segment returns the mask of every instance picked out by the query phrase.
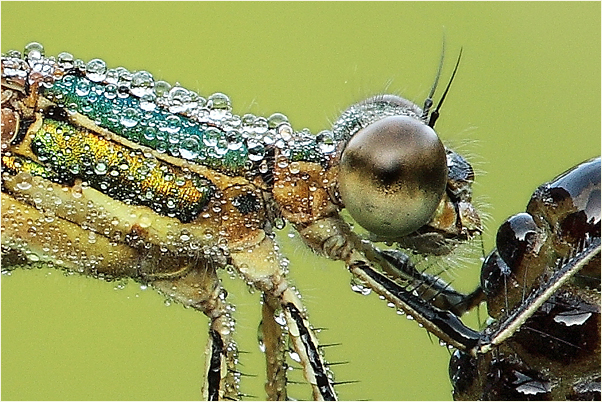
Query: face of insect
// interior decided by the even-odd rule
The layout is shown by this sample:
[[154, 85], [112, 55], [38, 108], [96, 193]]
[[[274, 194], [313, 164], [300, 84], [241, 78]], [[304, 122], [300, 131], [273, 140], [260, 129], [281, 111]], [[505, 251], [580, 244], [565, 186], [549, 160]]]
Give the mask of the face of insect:
[[344, 204], [356, 221], [369, 231], [380, 236], [398, 238], [412, 233], [430, 221], [444, 193], [447, 179], [447, 168], [444, 147], [434, 131], [424, 123], [414, 118], [406, 116], [395, 116], [382, 119], [357, 132], [347, 144], [341, 158], [339, 180], [339, 190]]
[[393, 95], [384, 95], [371, 98], [350, 107], [335, 123], [333, 130], [336, 136], [345, 140], [340, 160], [338, 178], [338, 190], [344, 206], [360, 225], [371, 232], [377, 240], [398, 241], [400, 245], [411, 248], [426, 254], [444, 254], [450, 251], [456, 242], [469, 238], [481, 232], [481, 221], [471, 202], [471, 187], [474, 176], [471, 166], [463, 158], [444, 147], [433, 128], [427, 125], [421, 109], [410, 101]]

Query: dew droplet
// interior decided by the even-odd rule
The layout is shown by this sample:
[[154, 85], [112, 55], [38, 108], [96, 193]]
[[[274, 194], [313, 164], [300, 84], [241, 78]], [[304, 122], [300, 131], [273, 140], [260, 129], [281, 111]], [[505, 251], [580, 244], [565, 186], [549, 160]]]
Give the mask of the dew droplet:
[[256, 116], [252, 114], [246, 114], [241, 117], [241, 124], [243, 131], [248, 132], [252, 131], [254, 124], [254, 123]]
[[279, 157], [277, 161], [277, 166], [280, 168], [285, 168], [289, 165], [289, 161], [284, 157]]
[[93, 59], [86, 64], [86, 77], [90, 80], [94, 82], [99, 82], [103, 81], [106, 77], [107, 69], [106, 64], [103, 60], [99, 59]]
[[152, 222], [152, 220], [150, 216], [146, 214], [142, 214], [139, 218], [138, 221], [138, 225], [142, 228], [148, 228], [151, 226]]
[[335, 151], [336, 145], [332, 132], [328, 131], [329, 130], [325, 130], [321, 132], [316, 136], [316, 142], [321, 152], [325, 154], [329, 154]]
[[157, 131], [158, 130], [154, 127], [148, 127], [144, 129], [143, 133], [144, 139], [149, 140], [147, 141], [152, 141], [156, 139]]
[[162, 97], [167, 94], [168, 94], [171, 88], [171, 85], [165, 81], [159, 80], [161, 81], [156, 81], [154, 84], [154, 92], [157, 97]]
[[258, 170], [259, 170], [260, 173], [264, 174], [268, 172], [269, 168], [269, 167], [266, 161], [264, 160], [263, 160], [260, 165]]
[[196, 158], [199, 154], [200, 146], [200, 142], [197, 136], [191, 136], [184, 139], [180, 142], [180, 146], [179, 151], [182, 158], [191, 160]]
[[141, 96], [140, 101], [140, 108], [145, 111], [151, 111], [155, 110], [157, 106], [155, 102], [156, 102], [156, 97], [155, 95], [151, 93], [152, 94], [145, 94]]
[[371, 289], [366, 287], [363, 285], [359, 283], [357, 283], [352, 280], [351, 286], [351, 290], [356, 293], [366, 296], [370, 294], [371, 293]]
[[94, 167], [94, 172], [99, 175], [103, 175], [107, 173], [108, 169], [108, 167], [107, 163], [103, 161], [100, 161], [96, 163]]
[[211, 106], [210, 107], [214, 109], [221, 109], [230, 110], [231, 108], [231, 102], [228, 96], [222, 93], [215, 93], [211, 95], [210, 95], [207, 100], [209, 101]]
[[159, 125], [160, 130], [166, 131], [167, 133], [172, 134], [178, 133], [181, 129], [181, 122], [179, 117], [175, 115], [168, 115], [164, 120], [160, 122], [160, 127]]
[[104, 91], [104, 97], [110, 100], [115, 99], [117, 96], [117, 86], [114, 84], [109, 84], [105, 86]]
[[289, 355], [292, 360], [298, 363], [301, 363], [301, 359], [298, 353], [293, 351], [289, 351]]
[[279, 126], [280, 124], [284, 123], [288, 123], [288, 119], [287, 116], [281, 113], [274, 113], [267, 119], [268, 123], [268, 128], [275, 128]]
[[106, 76], [105, 81], [110, 84], [116, 85], [118, 83], [119, 77], [119, 70], [117, 69], [108, 69], [106, 73]]
[[24, 53], [25, 58], [29, 61], [35, 61], [41, 59], [44, 55], [45, 53], [43, 45], [37, 42], [32, 42], [25, 46]]
[[137, 97], [141, 97], [145, 95], [149, 95], [153, 93], [153, 77], [149, 72], [145, 71], [139, 71], [133, 74], [131, 83], [130, 88], [130, 92]]
[[219, 139], [221, 138], [222, 134], [218, 129], [211, 127], [210, 126], [203, 134], [203, 141], [207, 146], [212, 147], [216, 146], [218, 142]]
[[28, 253], [27, 256], [28, 260], [33, 262], [37, 262], [40, 261], [40, 257], [37, 254], [33, 253]]
[[268, 128], [268, 123], [266, 118], [262, 117], [257, 117], [254, 121], [254, 125], [253, 129], [256, 133], [261, 134], [267, 132]]
[[90, 81], [84, 78], [84, 79], [79, 80], [76, 86], [75, 91], [77, 95], [83, 97], [88, 95], [90, 90]]
[[[120, 66], [117, 70], [119, 75], [118, 78], [117, 86], [121, 89], [129, 89], [132, 79], [132, 73], [130, 72], [126, 69]], [[119, 93], [123, 97], [128, 97], [129, 95], [129, 91], [124, 90], [123, 93]]]
[[120, 118], [120, 121], [123, 126], [127, 128], [131, 128], [135, 126], [139, 123], [139, 118], [140, 118], [139, 114], [137, 110], [133, 108], [126, 108]]
[[292, 139], [294, 131], [293, 130], [291, 126], [287, 123], [283, 123], [277, 127], [277, 131], [280, 136], [284, 141], [288, 142]]
[[16, 184], [16, 187], [21, 190], [29, 190], [32, 186], [32, 184], [28, 181], [21, 181]]
[[66, 52], [61, 52], [57, 57], [57, 59], [58, 63], [62, 65], [65, 68], [69, 68], [73, 67], [74, 56], [70, 53]]
[[228, 151], [228, 143], [227, 139], [222, 136], [221, 135], [218, 139], [216, 146], [214, 148], [216, 153], [221, 156], [221, 155], [225, 155]]
[[279, 315], [274, 317], [274, 321], [280, 325], [281, 326], [285, 326], [286, 324], [286, 320], [283, 314], [279, 314]]
[[256, 162], [262, 160], [265, 155], [265, 149], [263, 145], [263, 144], [254, 140], [248, 140], [247, 142], [248, 154], [248, 158], [252, 161]]
[[191, 99], [190, 94], [188, 90], [180, 86], [175, 86], [169, 91], [168, 95], [169, 111], [172, 113], [182, 113], [188, 110], [191, 106]]
[[241, 134], [236, 130], [232, 130], [227, 133], [226, 138], [228, 142], [228, 146], [227, 144], [228, 149], [233, 150], [237, 150], [241, 148], [243, 144]]
[[279, 230], [283, 229], [286, 225], [286, 221], [282, 218], [280, 217], [276, 217], [274, 220], [274, 227]]
[[275, 143], [276, 139], [274, 133], [271, 131], [266, 133], [265, 134], [262, 138], [263, 142], [267, 145], [271, 145]]

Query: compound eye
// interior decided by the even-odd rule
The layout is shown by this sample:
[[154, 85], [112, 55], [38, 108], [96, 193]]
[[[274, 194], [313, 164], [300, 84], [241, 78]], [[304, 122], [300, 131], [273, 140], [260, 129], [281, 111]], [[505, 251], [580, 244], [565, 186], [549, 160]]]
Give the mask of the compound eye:
[[406, 116], [392, 116], [380, 120], [358, 131], [349, 141], [341, 156], [339, 179], [339, 190], [342, 200], [352, 217], [363, 227], [373, 233], [384, 237], [393, 238], [408, 235], [430, 221], [444, 193], [447, 180], [447, 168], [445, 148], [433, 129], [417, 119]]

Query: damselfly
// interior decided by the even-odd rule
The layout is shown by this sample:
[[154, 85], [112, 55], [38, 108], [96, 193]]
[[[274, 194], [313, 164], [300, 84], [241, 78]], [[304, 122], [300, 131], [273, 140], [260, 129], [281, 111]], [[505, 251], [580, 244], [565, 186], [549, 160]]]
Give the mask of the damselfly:
[[[238, 398], [237, 350], [231, 335], [234, 321], [217, 275], [218, 268], [229, 268], [264, 294], [262, 336], [268, 365], [267, 396], [276, 399], [286, 397], [286, 353], [290, 342], [316, 398], [335, 399], [332, 381], [301, 302], [285, 279], [286, 268], [273, 240], [272, 229], [290, 222], [312, 250], [348, 264], [359, 260], [389, 267], [371, 242], [362, 240], [338, 214], [345, 203], [361, 224], [383, 239], [404, 242], [429, 252], [447, 253], [455, 243], [480, 232], [480, 221], [469, 199], [473, 170], [463, 158], [443, 146], [431, 126], [438, 115], [398, 97], [380, 96], [352, 106], [330, 130], [314, 135], [293, 130], [283, 115], [276, 113], [268, 118], [232, 115], [229, 98], [219, 93], [204, 98], [184, 88], [154, 81], [149, 73], [107, 68], [99, 58], [85, 63], [64, 52], [56, 58], [46, 58], [40, 44], [28, 44], [24, 55], [13, 52], [3, 57], [3, 241], [5, 265], [42, 263], [106, 279], [129, 277], [154, 287], [175, 300], [206, 313], [211, 319], [204, 397], [209, 398]], [[376, 167], [377, 181], [363, 197], [358, 189], [369, 183], [368, 164], [361, 147], [380, 143], [367, 157], [374, 158], [393, 147], [410, 159], [396, 165], [383, 158]]]
[[[442, 145], [433, 128], [440, 106], [430, 112], [432, 92], [423, 109], [398, 96], [377, 96], [350, 107], [332, 127], [315, 136], [306, 131], [294, 131], [282, 113], [266, 117], [232, 115], [229, 97], [219, 93], [204, 98], [186, 89], [153, 79], [149, 72], [107, 68], [99, 58], [85, 63], [64, 52], [56, 58], [46, 58], [40, 44], [30, 44], [23, 55], [14, 51], [2, 57], [2, 133], [3, 161], [2, 226], [3, 264], [13, 267], [42, 264], [107, 279], [127, 277], [151, 286], [182, 304], [204, 312], [211, 320], [203, 396], [209, 399], [240, 397], [237, 347], [232, 337], [233, 319], [217, 273], [221, 267], [229, 270], [263, 293], [263, 312], [260, 336], [267, 363], [266, 393], [271, 400], [287, 398], [288, 348], [302, 367], [315, 399], [336, 399], [330, 372], [300, 299], [285, 279], [288, 264], [279, 256], [272, 230], [290, 222], [311, 249], [332, 259], [343, 260], [358, 280], [355, 290], [374, 289], [450, 345], [469, 350], [464, 342], [455, 338], [460, 323], [447, 330], [436, 320], [408, 305], [418, 293], [430, 312], [433, 304], [459, 314], [479, 303], [484, 296], [480, 289], [465, 297], [429, 275], [416, 271], [399, 250], [381, 252], [374, 243], [383, 241], [413, 250], [419, 254], [444, 254], [481, 232], [480, 219], [471, 202], [472, 168], [464, 158]], [[339, 213], [344, 207], [370, 234], [360, 237]], [[392, 278], [398, 292], [391, 298], [382, 288]]]

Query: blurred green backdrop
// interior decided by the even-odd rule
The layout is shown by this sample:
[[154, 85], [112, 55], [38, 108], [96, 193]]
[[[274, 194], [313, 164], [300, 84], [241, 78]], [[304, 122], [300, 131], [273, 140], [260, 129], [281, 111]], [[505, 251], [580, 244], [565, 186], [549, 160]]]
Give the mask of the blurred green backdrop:
[[[43, 43], [49, 56], [65, 50], [82, 59], [103, 58], [109, 66], [149, 70], [156, 78], [179, 83], [206, 96], [217, 91], [230, 95], [235, 112], [268, 115], [276, 111], [286, 113], [295, 128], [309, 127], [314, 133], [329, 126], [343, 108], [367, 96], [390, 90], [421, 104], [433, 82], [445, 30], [448, 52], [442, 81], [446, 83], [461, 45], [465, 48], [462, 63], [437, 125], [442, 139], [468, 153], [478, 169], [476, 196], [489, 205], [485, 249], [491, 249], [496, 228], [507, 216], [523, 210], [535, 187], [575, 164], [600, 153], [600, 2], [508, 3], [390, 3], [152, 3], [2, 2], [2, 52], [19, 49], [33, 40]], [[19, 271], [2, 278], [2, 400], [198, 400], [208, 320], [199, 314], [176, 305], [165, 307], [162, 297], [131, 282], [124, 290], [114, 290], [115, 284], [49, 271]], [[326, 350], [329, 361], [350, 361], [334, 367], [337, 381], [360, 381], [338, 387], [341, 399], [408, 400], [443, 400], [452, 398], [447, 372], [449, 354], [413, 322], [399, 317], [375, 296], [361, 297], [349, 290], [349, 276], [342, 265], [313, 256], [296, 238], [288, 239], [288, 227], [280, 235], [283, 253], [291, 259], [291, 278], [303, 294], [313, 325], [329, 328], [320, 335], [321, 343], [342, 343]], [[243, 351], [241, 371], [257, 376], [244, 378], [242, 391], [263, 399], [263, 359], [255, 342], [259, 313], [259, 294], [250, 294], [242, 283], [225, 278], [231, 301], [237, 306], [237, 338]], [[478, 264], [456, 271], [455, 287], [469, 291], [478, 281]], [[308, 398], [306, 387], [294, 385], [290, 396]]]

